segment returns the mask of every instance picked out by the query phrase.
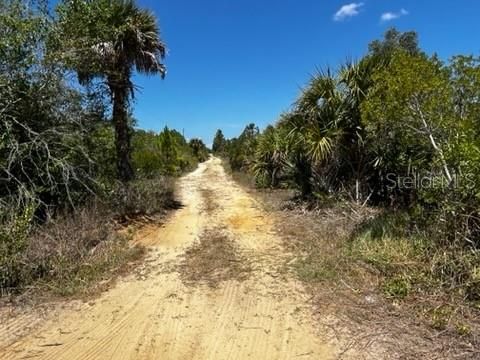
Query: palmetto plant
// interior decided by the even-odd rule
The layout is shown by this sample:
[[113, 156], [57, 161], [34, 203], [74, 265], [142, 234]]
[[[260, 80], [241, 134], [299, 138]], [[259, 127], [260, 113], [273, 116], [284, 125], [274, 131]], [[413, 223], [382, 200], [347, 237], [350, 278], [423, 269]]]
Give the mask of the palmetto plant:
[[134, 0], [97, 0], [85, 1], [72, 0], [64, 2], [59, 9], [60, 19], [60, 35], [63, 39], [59, 40], [65, 62], [77, 71], [80, 83], [85, 84], [89, 83], [96, 78], [102, 79], [108, 87], [113, 105], [112, 116], [116, 134], [117, 165], [119, 178], [124, 181], [132, 180], [134, 174], [130, 161], [130, 132], [128, 118], [128, 111], [129, 101], [133, 97], [135, 88], [131, 78], [134, 71], [144, 74], [165, 76], [166, 69], [162, 62], [166, 52], [166, 47], [160, 36], [155, 16], [150, 11], [139, 8]]
[[320, 72], [312, 78], [309, 84], [304, 90], [295, 105], [293, 112], [281, 119], [280, 124], [288, 130], [287, 138], [288, 142], [287, 150], [288, 154], [287, 158], [289, 166], [293, 172], [293, 178], [301, 190], [303, 195], [308, 195], [312, 190], [312, 177], [315, 169], [323, 165], [331, 159], [342, 131], [339, 125], [340, 113], [342, 100], [336, 79], [328, 69], [326, 72]]
[[287, 140], [285, 131], [280, 128], [269, 126], [265, 130], [259, 137], [258, 142], [256, 147], [255, 160], [253, 164], [253, 169], [256, 180], [260, 185], [277, 187], [279, 174], [284, 170], [287, 164]]
[[318, 163], [327, 159], [331, 154], [340, 130], [338, 124], [342, 101], [341, 94], [338, 89], [337, 80], [328, 69], [326, 72], [321, 72], [312, 78], [309, 84], [301, 95], [296, 104], [296, 112], [301, 115], [290, 117], [289, 122], [291, 130], [290, 135], [292, 138], [301, 143], [313, 163]]
[[283, 116], [279, 124], [288, 129], [286, 153], [287, 164], [294, 170], [296, 181], [303, 184], [304, 192], [310, 190], [307, 181], [318, 183], [325, 190], [344, 186], [344, 182], [359, 178], [364, 167], [363, 132], [361, 121], [360, 105], [366, 96], [371, 83], [371, 75], [374, 65], [373, 61], [365, 60], [359, 63], [347, 64], [336, 76], [328, 69], [313, 76], [295, 104], [293, 112], [287, 116]]
[[340, 143], [339, 150], [342, 154], [341, 172], [343, 176], [340, 181], [350, 182], [348, 179], [355, 181], [355, 197], [358, 202], [361, 196], [360, 183], [363, 179], [369, 159], [365, 151], [365, 130], [361, 120], [361, 105], [367, 96], [370, 89], [373, 83], [372, 75], [379, 64], [378, 58], [372, 57], [365, 57], [361, 61], [349, 63], [343, 66], [339, 73], [339, 84], [343, 93], [343, 102], [340, 116], [341, 126], [344, 132]]

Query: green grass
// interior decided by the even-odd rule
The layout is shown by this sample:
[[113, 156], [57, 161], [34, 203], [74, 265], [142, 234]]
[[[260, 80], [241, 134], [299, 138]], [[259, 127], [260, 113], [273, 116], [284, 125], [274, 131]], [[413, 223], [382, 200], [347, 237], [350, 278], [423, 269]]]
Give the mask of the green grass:
[[412, 285], [409, 278], [405, 276], [397, 276], [389, 279], [384, 282], [383, 287], [383, 291], [387, 297], [395, 299], [402, 299], [408, 296], [411, 290]]

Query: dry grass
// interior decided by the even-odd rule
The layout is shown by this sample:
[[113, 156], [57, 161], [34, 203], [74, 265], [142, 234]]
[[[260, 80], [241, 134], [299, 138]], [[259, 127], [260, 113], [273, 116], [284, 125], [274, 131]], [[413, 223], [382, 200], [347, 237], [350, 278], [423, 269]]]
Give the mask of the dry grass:
[[[338, 337], [344, 346], [339, 358], [440, 359], [480, 359], [480, 320], [479, 311], [460, 296], [449, 296], [457, 290], [452, 287], [450, 295], [442, 284], [434, 283], [431, 278], [410, 278], [414, 274], [420, 274], [432, 264], [440, 263], [437, 254], [429, 253], [429, 248], [419, 239], [408, 237], [402, 226], [403, 219], [397, 216], [389, 221], [380, 211], [346, 203], [331, 202], [321, 207], [312, 206], [303, 202], [288, 201], [289, 191], [260, 191], [248, 186], [246, 179], [240, 179], [244, 188], [263, 202], [266, 210], [275, 213], [277, 231], [292, 255], [286, 262], [286, 267], [305, 284], [309, 292], [319, 325], [332, 330], [330, 334]], [[434, 291], [425, 291], [417, 285], [423, 280]], [[445, 274], [452, 273], [451, 267], [440, 267]], [[199, 272], [193, 281], [201, 281], [203, 273]], [[456, 267], [454, 272], [459, 274], [465, 271]]]
[[200, 188], [201, 195], [203, 202], [204, 206], [202, 210], [204, 212], [208, 215], [210, 215], [214, 213], [214, 212], [218, 207], [218, 205], [214, 199], [215, 198], [215, 194], [213, 190], [206, 188], [202, 188], [201, 190]]
[[374, 358], [429, 359], [480, 359], [480, 319], [476, 310], [457, 297], [450, 297], [441, 292], [424, 293], [418, 291], [408, 277], [421, 266], [425, 268], [423, 253], [425, 249], [422, 243], [411, 241], [392, 241], [394, 233], [375, 242], [361, 237], [358, 231], [367, 220], [371, 221], [377, 219], [378, 211], [342, 204], [315, 210], [311, 210], [304, 206], [292, 206], [291, 202], [280, 204], [274, 191], [259, 195], [269, 210], [275, 212], [277, 231], [283, 238], [286, 246], [293, 255], [289, 262], [290, 269], [308, 288], [312, 297], [312, 302], [318, 314], [317, 320], [346, 343], [340, 358], [356, 358], [358, 353], [367, 354]]
[[242, 256], [234, 242], [222, 228], [216, 228], [203, 232], [197, 242], [186, 251], [179, 268], [182, 279], [187, 285], [193, 285], [206, 284], [213, 288], [218, 287], [222, 282], [234, 280], [242, 281], [248, 278], [252, 269], [246, 258]]
[[128, 238], [117, 231], [111, 216], [108, 212], [96, 206], [92, 205], [76, 212], [75, 216], [69, 215], [58, 216], [47, 224], [36, 229], [29, 237], [27, 249], [22, 255], [24, 264], [21, 275], [22, 282], [11, 293], [16, 301], [21, 300], [29, 301], [34, 298], [47, 298], [53, 295], [67, 296], [78, 295], [90, 295], [98, 293], [115, 275], [125, 271], [128, 264], [139, 260], [144, 255], [144, 248], [129, 245]]
[[7, 238], [9, 244], [22, 243], [10, 258], [15, 260], [16, 266], [10, 266], [11, 271], [7, 274], [8, 286], [0, 289], [0, 301], [36, 301], [47, 300], [53, 296], [81, 296], [97, 294], [108, 286], [118, 275], [126, 272], [144, 256], [144, 247], [130, 243], [129, 231], [125, 231], [125, 226], [137, 228], [147, 221], [158, 220], [164, 217], [169, 209], [179, 207], [173, 196], [173, 183], [170, 179], [159, 178], [134, 182], [125, 187], [120, 187], [109, 195], [106, 201], [101, 202], [97, 200], [88, 205], [71, 212], [56, 215], [43, 224], [31, 225], [22, 238], [15, 233]]
[[124, 184], [118, 184], [116, 188], [108, 195], [106, 205], [111, 211], [117, 220], [123, 223], [127, 223], [136, 218], [144, 216], [151, 216], [157, 214], [164, 215], [168, 210], [177, 209], [182, 205], [174, 198], [174, 179], [167, 177], [159, 177], [152, 179], [139, 179], [125, 186]]

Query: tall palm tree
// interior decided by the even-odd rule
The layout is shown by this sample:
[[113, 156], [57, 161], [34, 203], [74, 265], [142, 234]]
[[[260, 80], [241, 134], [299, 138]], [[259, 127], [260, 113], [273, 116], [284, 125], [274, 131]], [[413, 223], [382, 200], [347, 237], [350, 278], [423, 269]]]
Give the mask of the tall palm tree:
[[134, 174], [130, 160], [130, 143], [129, 104], [134, 95], [135, 88], [131, 78], [134, 71], [148, 75], [159, 75], [163, 78], [166, 73], [166, 68], [162, 62], [166, 53], [166, 47], [161, 38], [155, 15], [150, 11], [139, 8], [134, 0], [95, 0], [87, 1], [66, 0], [60, 13], [63, 18], [60, 22], [63, 27], [63, 36], [67, 38], [70, 49], [63, 49], [68, 54], [73, 54], [73, 66], [78, 73], [79, 81], [83, 84], [88, 83], [95, 78], [102, 78], [108, 87], [113, 105], [112, 117], [115, 128], [118, 176], [123, 181], [133, 180]]

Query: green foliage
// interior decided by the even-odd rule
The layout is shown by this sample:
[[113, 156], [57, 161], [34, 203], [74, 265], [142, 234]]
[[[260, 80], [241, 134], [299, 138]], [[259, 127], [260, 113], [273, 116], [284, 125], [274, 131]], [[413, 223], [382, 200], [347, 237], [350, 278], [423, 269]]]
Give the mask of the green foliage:
[[403, 277], [394, 277], [394, 278], [387, 280], [383, 287], [384, 291], [387, 296], [391, 298], [402, 299], [406, 297], [409, 294], [411, 286], [409, 280]]
[[375, 168], [381, 175], [394, 174], [398, 176], [407, 175], [410, 170], [418, 169], [429, 172], [434, 176], [451, 176], [449, 168], [444, 159], [444, 150], [457, 133], [456, 127], [457, 123], [454, 118], [451, 91], [449, 87], [448, 74], [435, 59], [428, 59], [423, 56], [411, 56], [402, 52], [394, 55], [389, 67], [374, 74], [375, 85], [362, 105], [362, 117], [367, 130], [367, 141], [371, 143], [370, 150], [375, 164]]
[[[163, 75], [165, 70], [160, 61], [164, 54], [164, 46], [159, 37], [155, 18], [148, 12], [138, 8], [133, 1], [109, 0], [79, 1], [73, 0], [60, 3], [55, 16], [50, 13], [47, 0], [7, 0], [0, 2], [0, 290], [21, 290], [26, 286], [46, 283], [48, 287], [57, 287], [59, 293], [68, 293], [127, 261], [139, 251], [130, 248], [125, 238], [117, 235], [113, 220], [126, 219], [132, 216], [162, 212], [175, 205], [171, 181], [162, 175], [177, 175], [206, 158], [207, 150], [201, 141], [187, 142], [179, 132], [166, 129], [158, 135], [132, 129], [133, 124], [128, 107], [132, 89], [131, 77], [133, 70], [149, 74], [158, 73]], [[129, 136], [135, 136], [134, 145], [137, 175], [153, 179], [140, 179], [126, 187], [115, 182], [123, 170], [117, 165], [130, 158]], [[72, 81], [70, 72], [75, 69], [84, 88]], [[100, 208], [86, 206], [92, 202], [105, 204]], [[108, 102], [113, 99], [116, 105], [110, 110]], [[113, 124], [108, 119], [110, 111], [114, 118]]]
[[[253, 161], [258, 183], [276, 186], [279, 182], [271, 177], [272, 173], [282, 174], [283, 180], [293, 183], [305, 198], [315, 194], [329, 194], [341, 191], [346, 192], [357, 201], [364, 199], [380, 200], [372, 194], [372, 184], [379, 182], [379, 174], [373, 167], [375, 159], [369, 146], [366, 126], [362, 116], [362, 105], [381, 76], [382, 71], [389, 72], [390, 63], [397, 53], [404, 53], [413, 56], [422, 57], [415, 32], [402, 33], [390, 28], [386, 33], [384, 40], [371, 42], [368, 55], [355, 63], [348, 63], [336, 73], [329, 69], [321, 71], [314, 75], [299, 97], [290, 113], [283, 114], [275, 127], [278, 131], [274, 137], [272, 129], [267, 129], [264, 137], [259, 144], [258, 155]], [[233, 148], [240, 148], [233, 141]], [[374, 189], [375, 196], [378, 189]]]
[[88, 144], [88, 153], [90, 154], [98, 181], [102, 184], [107, 184], [113, 181], [117, 178], [116, 158], [115, 147], [115, 133], [113, 128], [109, 122], [104, 121], [94, 124], [87, 140]]
[[57, 7], [58, 19], [54, 32], [50, 38], [51, 56], [59, 59], [69, 68], [77, 72], [79, 82], [87, 86], [95, 79], [99, 79], [109, 89], [112, 103], [112, 120], [114, 124], [116, 149], [117, 175], [124, 182], [131, 180], [136, 175], [131, 165], [131, 130], [129, 125], [128, 108], [136, 90], [132, 78], [134, 71], [142, 74], [166, 76], [166, 68], [162, 62], [167, 49], [161, 39], [155, 16], [150, 11], [140, 8], [134, 0], [95, 0], [91, 1], [65, 0]]
[[256, 150], [253, 167], [253, 170], [257, 184], [262, 187], [276, 187], [284, 171], [287, 160], [285, 156], [287, 143], [286, 138], [286, 134], [282, 134], [282, 129], [271, 126], [268, 126], [258, 138], [258, 144], [255, 150]]
[[384, 213], [365, 222], [358, 227], [352, 236], [350, 247], [350, 251], [353, 257], [373, 266], [385, 276], [392, 277], [408, 273], [415, 272], [427, 254], [430, 246], [426, 238], [420, 234], [413, 235], [409, 229], [411, 219], [409, 215], [405, 213]]
[[0, 80], [0, 198], [7, 203], [12, 199], [31, 197], [40, 204], [37, 215], [44, 215], [49, 206], [70, 206], [83, 200], [86, 194], [95, 187], [95, 170], [88, 149], [89, 136], [93, 124], [103, 121], [103, 110], [100, 103], [92, 101], [87, 95], [68, 85], [64, 69], [58, 64], [46, 63], [44, 55], [46, 37], [50, 34], [52, 25], [44, 6], [35, 2], [30, 5], [23, 1], [11, 1], [2, 3], [1, 22], [8, 25], [1, 28], [4, 33], [0, 45], [1, 68]]
[[[87, 82], [96, 77], [106, 78], [109, 87], [122, 86], [127, 86], [129, 90], [134, 91], [130, 76], [133, 70], [149, 75], [154, 74], [164, 75], [166, 70], [161, 61], [165, 54], [165, 46], [159, 35], [159, 31], [154, 14], [147, 10], [139, 8], [134, 0], [94, 0], [90, 1], [74, 0], [67, 0], [60, 3], [57, 8], [58, 20], [56, 24], [56, 31], [51, 38], [51, 47], [56, 56], [59, 56], [66, 65], [77, 71], [81, 82]], [[116, 80], [123, 80], [125, 84], [111, 84]]]
[[0, 207], [0, 242], [0, 290], [13, 288], [21, 284], [24, 264], [23, 259], [23, 254], [28, 246], [28, 238], [30, 231], [35, 208], [34, 204], [30, 203], [22, 206], [17, 206], [16, 211], [12, 213], [13, 207], [7, 207], [4, 205]]
[[38, 55], [44, 51], [43, 41], [49, 32], [50, 24], [47, 14], [46, 2], [42, 1], [32, 1], [29, 7], [25, 1], [19, 0], [5, 0], [0, 3], [0, 58], [3, 60], [0, 63], [0, 73], [4, 76], [10, 76], [15, 77], [20, 75], [27, 69], [34, 67], [38, 62]]
[[426, 293], [440, 289], [460, 298], [476, 302], [480, 297], [480, 252], [476, 249], [466, 249], [461, 247], [449, 245], [443, 245], [439, 239], [434, 238], [429, 230], [424, 229], [420, 232], [417, 218], [405, 212], [392, 212], [381, 214], [361, 224], [352, 235], [349, 246], [349, 252], [351, 257], [372, 267], [385, 278], [382, 289], [389, 296], [395, 298], [402, 298], [411, 292], [416, 291]]
[[410, 55], [417, 55], [421, 53], [418, 42], [418, 35], [415, 31], [400, 32], [394, 28], [390, 28], [385, 32], [384, 39], [372, 41], [369, 45], [369, 55], [374, 57], [386, 59], [393, 53], [398, 50], [401, 50]]
[[163, 131], [159, 133], [149, 132], [137, 129], [133, 135], [132, 143], [134, 148], [132, 156], [134, 168], [139, 176], [144, 177], [154, 177], [160, 175], [179, 175], [188, 170], [193, 168], [198, 162], [206, 160], [208, 155], [208, 151], [202, 141], [198, 139], [193, 139], [188, 144], [182, 134], [175, 130], [171, 130], [166, 127]]
[[225, 153], [230, 165], [231, 169], [235, 171], [244, 170], [249, 170], [253, 164], [255, 155], [255, 151], [257, 144], [257, 138], [259, 134], [259, 128], [254, 124], [252, 123], [247, 125], [239, 137], [228, 140], [225, 146]]
[[195, 138], [190, 140], [188, 144], [192, 152], [194, 157], [200, 162], [203, 162], [207, 160], [209, 156], [209, 151], [207, 147], [201, 139], [200, 139]]
[[282, 184], [293, 184], [306, 199], [334, 194], [350, 198], [359, 203], [410, 208], [410, 216], [434, 236], [447, 244], [478, 245], [480, 240], [479, 192], [480, 184], [480, 144], [478, 140], [480, 75], [480, 60], [472, 56], [457, 56], [445, 65], [435, 56], [429, 57], [419, 49], [417, 35], [413, 32], [402, 33], [390, 28], [383, 39], [371, 43], [367, 55], [357, 62], [346, 64], [336, 73], [328, 69], [313, 76], [288, 114], [283, 114], [275, 126], [268, 127], [254, 142], [244, 142], [241, 137], [230, 140], [227, 153], [233, 170], [253, 170], [258, 186], [278, 186]]
[[108, 193], [106, 197], [106, 202], [112, 210], [113, 216], [123, 221], [136, 217], [145, 215], [149, 216], [162, 213], [167, 209], [171, 209], [176, 208], [178, 204], [174, 198], [174, 184], [172, 178], [157, 176], [150, 179], [137, 179], [126, 186], [119, 184]]
[[[480, 226], [480, 145], [479, 139], [480, 111], [480, 57], [459, 55], [444, 64], [436, 55], [428, 56], [419, 48], [417, 34], [389, 29], [383, 39], [372, 42], [366, 55], [357, 62], [347, 63], [336, 72], [328, 69], [313, 76], [298, 98], [290, 112], [283, 114], [274, 126], [268, 126], [249, 146], [238, 138], [229, 141], [227, 154], [233, 169], [253, 171], [258, 186], [293, 186], [305, 198], [325, 202], [333, 197], [349, 198], [358, 204], [380, 206], [387, 210], [384, 214], [362, 225], [354, 235], [350, 244], [350, 255], [381, 274], [385, 278], [383, 289], [389, 297], [402, 298], [419, 289], [440, 288], [474, 301], [479, 298]], [[324, 263], [302, 269], [305, 278], [323, 277], [330, 267]]]
[[212, 150], [214, 154], [220, 154], [220, 155], [224, 153], [226, 149], [226, 145], [227, 143], [222, 131], [219, 129], [215, 134], [212, 146]]

